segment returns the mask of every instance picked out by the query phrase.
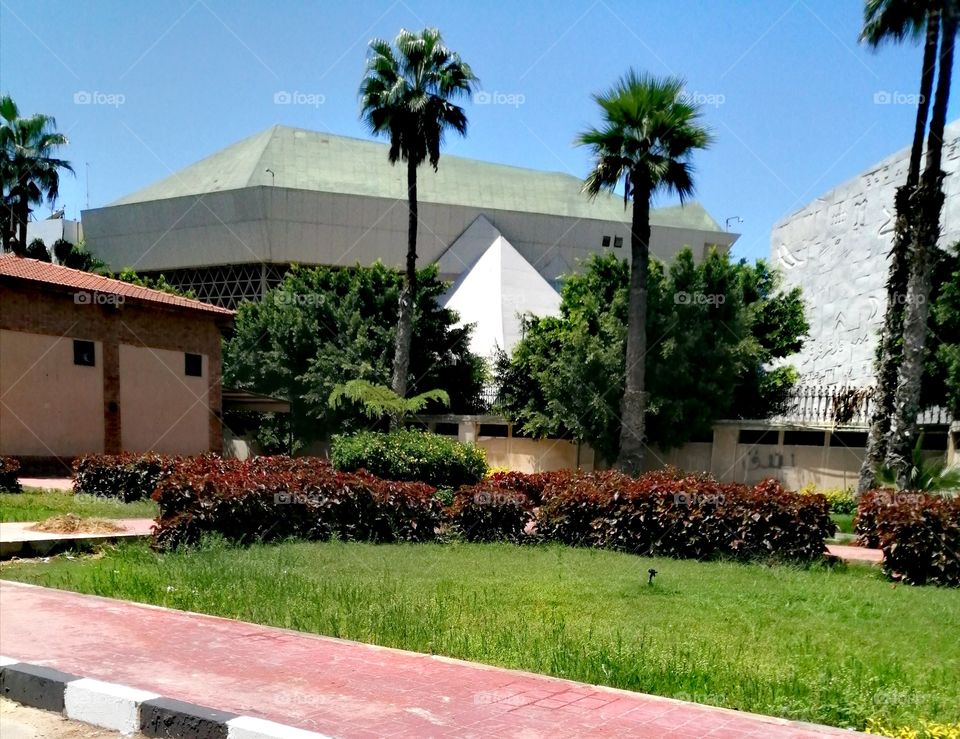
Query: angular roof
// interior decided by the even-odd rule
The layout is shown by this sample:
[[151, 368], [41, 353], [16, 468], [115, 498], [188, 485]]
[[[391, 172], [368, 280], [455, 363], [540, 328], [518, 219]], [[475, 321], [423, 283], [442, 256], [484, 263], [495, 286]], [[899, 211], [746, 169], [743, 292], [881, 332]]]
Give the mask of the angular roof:
[[[147, 187], [110, 203], [121, 205], [260, 186], [270, 186], [394, 199], [406, 199], [405, 167], [390, 165], [384, 143], [277, 125], [231, 145]], [[437, 173], [426, 165], [418, 173], [418, 197], [423, 202], [614, 221], [628, 221], [622, 197], [607, 192], [590, 201], [581, 191], [582, 180], [567, 174], [534, 170], [443, 155]], [[697, 202], [684, 205], [652, 210], [651, 225], [718, 231], [723, 230]]]
[[235, 312], [218, 306], [152, 289], [139, 286], [119, 280], [38, 260], [8, 254], [0, 256], [0, 279], [9, 278], [83, 292], [107, 294], [170, 308], [188, 310], [232, 318]]
[[475, 324], [470, 343], [471, 352], [488, 358], [497, 347], [510, 351], [521, 338], [521, 314], [532, 314], [538, 316], [559, 315], [561, 296], [484, 216], [479, 216], [448, 250], [442, 259], [452, 257], [462, 261], [466, 267], [444, 296], [444, 306], [458, 312], [460, 325]]

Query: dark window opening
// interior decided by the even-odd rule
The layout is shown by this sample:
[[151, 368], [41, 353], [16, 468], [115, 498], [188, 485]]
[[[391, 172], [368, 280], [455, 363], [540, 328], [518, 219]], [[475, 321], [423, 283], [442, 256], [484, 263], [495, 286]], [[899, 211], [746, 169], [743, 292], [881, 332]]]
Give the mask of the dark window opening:
[[202, 354], [185, 353], [185, 375], [187, 376], [202, 377]]
[[752, 445], [759, 444], [777, 445], [778, 441], [778, 431], [743, 429], [739, 431], [738, 443], [743, 444], [750, 444]]
[[609, 247], [611, 242], [611, 237], [608, 235], [604, 235], [602, 238], [602, 246], [605, 247]]
[[947, 451], [948, 445], [948, 437], [946, 432], [925, 432], [923, 436], [922, 446], [922, 450], [929, 451], [939, 451], [943, 452]]
[[865, 448], [867, 441], [867, 432], [838, 431], [831, 434], [830, 442], [830, 446], [834, 447]]
[[623, 237], [621, 236], [616, 236], [614, 239], [614, 248], [622, 248], [623, 244]]
[[437, 423], [435, 429], [436, 434], [450, 436], [458, 436], [459, 432], [459, 426], [455, 423]]
[[500, 424], [480, 424], [478, 435], [484, 437], [495, 437], [506, 438], [508, 435], [508, 426]]
[[93, 341], [79, 340], [73, 340], [73, 349], [74, 365], [95, 367], [95, 345]]
[[825, 439], [825, 433], [818, 431], [784, 431], [784, 445], [811, 446], [823, 446]]

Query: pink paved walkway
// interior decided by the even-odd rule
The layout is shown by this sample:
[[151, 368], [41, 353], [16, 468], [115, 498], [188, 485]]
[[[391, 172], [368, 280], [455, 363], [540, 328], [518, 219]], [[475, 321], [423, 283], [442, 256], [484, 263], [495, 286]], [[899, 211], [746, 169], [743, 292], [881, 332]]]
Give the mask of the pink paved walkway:
[[811, 737], [851, 732], [714, 708], [443, 658], [360, 644], [229, 620], [3, 581], [0, 585], [0, 654], [30, 663], [40, 663], [71, 673], [135, 687], [222, 710], [251, 715], [337, 737], [601, 737]]
[[830, 554], [845, 560], [858, 561], [880, 564], [883, 560], [883, 552], [879, 549], [872, 549], [863, 547], [842, 545], [828, 545], [827, 549]]
[[63, 490], [72, 490], [73, 480], [69, 477], [52, 477], [38, 478], [22, 477], [18, 479], [23, 488], [33, 488]]

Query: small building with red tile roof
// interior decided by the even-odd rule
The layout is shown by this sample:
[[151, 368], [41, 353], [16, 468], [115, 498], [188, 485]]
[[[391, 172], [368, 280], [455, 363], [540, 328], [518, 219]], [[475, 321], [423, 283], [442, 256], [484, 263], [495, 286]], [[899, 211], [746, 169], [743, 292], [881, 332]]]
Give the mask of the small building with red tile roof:
[[221, 336], [233, 321], [233, 310], [86, 272], [13, 255], [0, 256], [0, 455], [19, 457], [27, 467], [51, 468], [86, 453], [152, 452], [171, 454], [194, 454], [222, 449], [221, 402]]

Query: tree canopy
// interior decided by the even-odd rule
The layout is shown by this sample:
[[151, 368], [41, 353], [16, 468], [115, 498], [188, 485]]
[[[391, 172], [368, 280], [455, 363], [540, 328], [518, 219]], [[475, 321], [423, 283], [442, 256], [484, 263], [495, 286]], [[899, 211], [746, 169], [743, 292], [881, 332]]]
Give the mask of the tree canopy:
[[[689, 250], [683, 250], [669, 267], [651, 259], [649, 266], [647, 384], [650, 397], [647, 426], [648, 442], [666, 449], [709, 434], [714, 421], [721, 418], [763, 418], [779, 410], [798, 375], [788, 364], [772, 369], [771, 364], [797, 351], [808, 328], [799, 289], [780, 293], [778, 275], [762, 261], [754, 265], [731, 261], [728, 255], [713, 251], [698, 265]], [[627, 263], [610, 254], [590, 257], [582, 271], [564, 279], [560, 317], [526, 318], [523, 338], [510, 357], [502, 353], [496, 363], [500, 410], [520, 425], [521, 431], [535, 436], [566, 435], [589, 443], [609, 461], [618, 453], [624, 370], [629, 271]]]
[[[290, 400], [294, 441], [302, 445], [334, 433], [369, 427], [370, 422], [359, 407], [351, 403], [332, 409], [328, 400], [336, 387], [354, 379], [380, 385], [389, 383], [402, 275], [378, 262], [372, 266], [343, 269], [328, 267], [307, 268], [293, 267], [282, 283], [268, 293], [261, 302], [243, 302], [237, 312], [234, 334], [224, 345], [224, 384]], [[452, 412], [477, 411], [486, 369], [482, 360], [469, 352], [470, 327], [455, 327], [457, 314], [440, 306], [439, 300], [446, 287], [438, 278], [436, 265], [419, 271], [411, 364], [411, 394], [436, 389], [447, 391]]]

